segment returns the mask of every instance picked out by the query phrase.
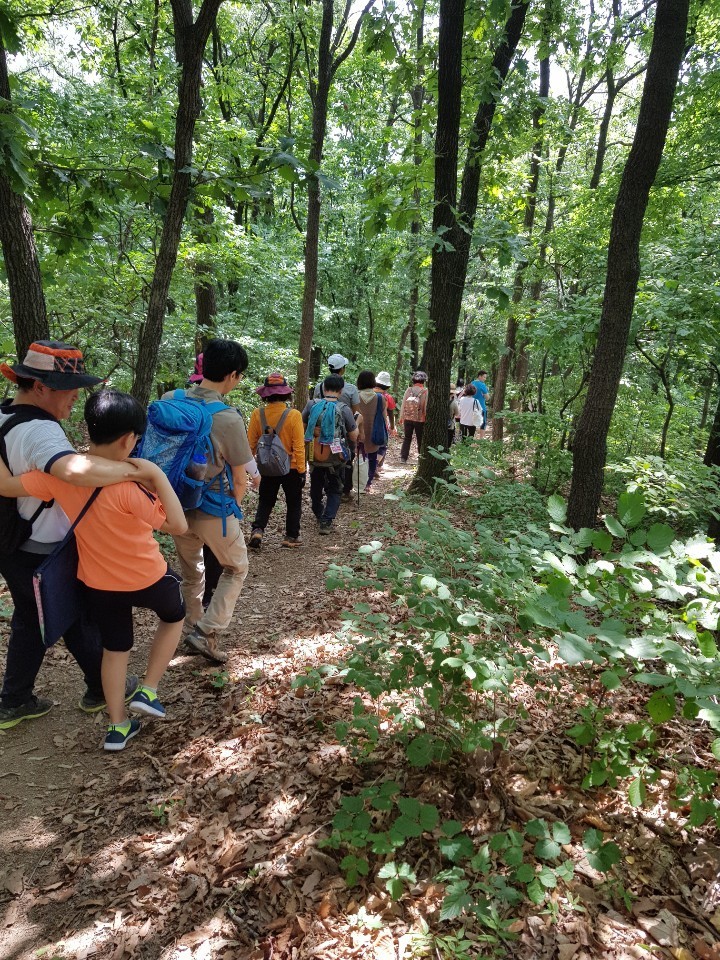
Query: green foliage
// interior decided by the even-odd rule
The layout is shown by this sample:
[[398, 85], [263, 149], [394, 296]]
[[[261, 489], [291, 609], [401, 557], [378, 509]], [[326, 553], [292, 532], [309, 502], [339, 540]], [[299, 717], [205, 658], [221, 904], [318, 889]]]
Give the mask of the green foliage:
[[[634, 487], [618, 496], [617, 516], [605, 516], [603, 529], [574, 531], [565, 526], [566, 504], [555, 494], [547, 500], [550, 531], [529, 523], [521, 533], [498, 524], [493, 536], [482, 519], [469, 529], [457, 525], [450, 514], [401, 502], [401, 508], [415, 516], [417, 539], [399, 543], [392, 528], [360, 548], [354, 567], [329, 566], [327, 586], [382, 593], [389, 601], [380, 612], [362, 598], [344, 615], [343, 638], [353, 649], [339, 669], [358, 692], [351, 716], [337, 726], [338, 735], [361, 757], [371, 758], [386, 737], [403, 747], [408, 768], [448, 768], [466, 752], [499, 750], [523, 711], [516, 689], [553, 684], [547, 664], [563, 662], [564, 714], [575, 714], [566, 732], [580, 756], [577, 788], [590, 792], [602, 787], [625, 791], [629, 805], [643, 807], [663, 775], [675, 778], [677, 808], [686, 807], [688, 829], [720, 817], [714, 798], [715, 771], [690, 767], [664, 752], [664, 727], [672, 720], [720, 729], [720, 713], [714, 703], [720, 689], [715, 633], [720, 615], [720, 555], [704, 536], [683, 540], [668, 524], [655, 521], [641, 491]], [[392, 896], [400, 898], [417, 877], [419, 846], [434, 845], [448, 866], [433, 878], [446, 886], [441, 918], [448, 921], [470, 914], [501, 943], [508, 937], [512, 912], [523, 899], [540, 906], [554, 888], [573, 877], [569, 849], [578, 845], [566, 823], [532, 819], [523, 826], [481, 835], [467, 833], [462, 808], [443, 821], [438, 807], [404, 794], [398, 782], [386, 781], [342, 799], [327, 845], [345, 851], [342, 863], [349, 884], [374, 875], [385, 882]], [[630, 896], [615, 871], [622, 859], [618, 842], [593, 829], [585, 832], [581, 846], [590, 866], [607, 876], [616, 897], [625, 903]], [[644, 716], [628, 718], [612, 704], [629, 692], [646, 707]], [[466, 497], [467, 517], [482, 511], [485, 495]], [[720, 756], [720, 737], [711, 748]]]
[[688, 457], [681, 460], [663, 460], [658, 457], [632, 457], [625, 462], [608, 465], [609, 482], [613, 485], [627, 484], [627, 491], [640, 493], [650, 517], [667, 521], [680, 533], [691, 534], [706, 529], [709, 518], [720, 516], [720, 476], [716, 467], [706, 467], [699, 458]]

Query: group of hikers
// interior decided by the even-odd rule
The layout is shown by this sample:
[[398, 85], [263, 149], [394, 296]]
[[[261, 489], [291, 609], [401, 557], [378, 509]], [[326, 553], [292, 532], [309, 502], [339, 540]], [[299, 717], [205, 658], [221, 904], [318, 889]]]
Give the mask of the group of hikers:
[[[166, 713], [157, 689], [186, 628], [184, 649], [219, 665], [228, 660], [219, 640], [230, 624], [249, 567], [242, 527], [242, 501], [250, 484], [259, 494], [248, 545], [258, 551], [281, 488], [286, 500], [284, 547], [299, 548], [303, 489], [310, 466], [310, 503], [321, 535], [330, 534], [343, 498], [350, 500], [355, 483], [371, 494], [399, 423], [405, 428], [400, 458], [407, 463], [414, 435], [420, 448], [427, 407], [427, 375], [416, 371], [398, 409], [388, 372], [361, 371], [354, 386], [344, 378], [349, 360], [339, 353], [328, 357], [328, 372], [301, 413], [287, 405], [293, 390], [281, 373], [271, 372], [256, 392], [264, 403], [252, 412], [247, 429], [240, 411], [224, 402], [248, 369], [245, 349], [233, 340], [214, 339], [207, 344], [185, 389], [167, 392], [146, 411], [131, 395], [106, 387], [89, 395], [84, 411], [90, 445], [88, 454], [76, 453], [59, 423], [70, 416], [81, 389], [100, 385], [104, 380], [87, 372], [81, 350], [64, 343], [44, 340], [33, 343], [22, 363], [0, 365], [0, 373], [17, 386], [15, 396], [0, 407], [0, 567], [14, 604], [0, 704], [0, 731], [48, 713], [54, 704], [33, 691], [46, 649], [36, 596], [39, 572], [58, 555], [58, 546], [74, 535], [78, 548], [77, 580], [81, 595], [81, 616], [62, 634], [67, 648], [82, 670], [87, 688], [78, 705], [88, 714], [105, 709], [109, 719], [103, 749], [118, 752], [141, 730], [137, 715], [163, 719]], [[143, 679], [128, 674], [135, 607], [153, 610], [158, 620]], [[173, 536], [180, 575], [164, 560], [153, 531]], [[463, 404], [466, 388], [459, 400], [452, 398], [463, 430]]]

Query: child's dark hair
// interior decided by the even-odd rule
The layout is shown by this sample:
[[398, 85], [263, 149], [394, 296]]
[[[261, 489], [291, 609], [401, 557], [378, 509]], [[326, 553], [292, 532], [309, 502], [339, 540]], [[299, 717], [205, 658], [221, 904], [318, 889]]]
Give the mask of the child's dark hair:
[[131, 395], [112, 389], [106, 389], [90, 394], [85, 405], [84, 414], [91, 442], [95, 444], [110, 444], [129, 433], [140, 435], [144, 433], [146, 425], [146, 413], [140, 403]]
[[357, 390], [371, 389], [376, 386], [375, 375], [372, 371], [364, 370], [358, 374], [357, 381]]
[[338, 375], [332, 374], [324, 378], [323, 385], [323, 390], [340, 393], [344, 387], [344, 379]]
[[230, 374], [235, 372], [242, 373], [248, 368], [248, 357], [246, 351], [238, 342], [232, 340], [214, 339], [209, 341], [203, 353], [203, 374], [205, 379], [215, 382], [221, 382]]

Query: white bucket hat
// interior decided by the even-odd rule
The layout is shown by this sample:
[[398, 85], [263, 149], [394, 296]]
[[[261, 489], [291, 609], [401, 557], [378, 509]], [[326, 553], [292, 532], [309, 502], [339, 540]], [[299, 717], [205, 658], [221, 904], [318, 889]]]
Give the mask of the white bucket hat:
[[381, 371], [376, 375], [375, 379], [377, 385], [385, 387], [391, 387], [391, 377], [388, 371]]

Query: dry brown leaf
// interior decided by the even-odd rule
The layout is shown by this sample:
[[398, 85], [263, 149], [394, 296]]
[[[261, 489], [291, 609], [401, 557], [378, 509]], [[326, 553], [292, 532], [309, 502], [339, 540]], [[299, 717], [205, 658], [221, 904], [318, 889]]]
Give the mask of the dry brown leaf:
[[322, 875], [319, 870], [314, 870], [306, 879], [301, 889], [302, 894], [306, 896], [312, 893], [319, 883], [321, 879]]
[[0, 888], [16, 896], [22, 893], [24, 885], [24, 877], [22, 869], [17, 869], [4, 876], [0, 882]]
[[375, 941], [373, 948], [373, 956], [374, 960], [396, 960], [396, 953], [393, 938], [386, 932], [382, 932]]

